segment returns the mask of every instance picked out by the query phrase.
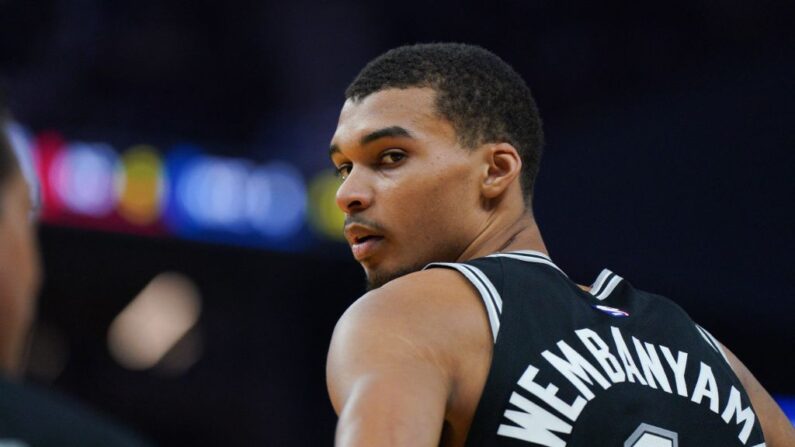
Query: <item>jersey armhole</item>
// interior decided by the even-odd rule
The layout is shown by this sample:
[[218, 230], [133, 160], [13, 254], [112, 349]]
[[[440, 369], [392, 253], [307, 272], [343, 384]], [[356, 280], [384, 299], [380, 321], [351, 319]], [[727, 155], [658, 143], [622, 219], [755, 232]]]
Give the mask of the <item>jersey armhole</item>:
[[725, 353], [722, 348], [721, 344], [705, 329], [696, 323], [695, 326], [698, 331], [712, 349], [719, 353], [726, 363], [730, 365], [730, 363]]
[[503, 302], [499, 293], [487, 275], [481, 270], [469, 264], [455, 263], [430, 263], [424, 269], [433, 268], [446, 268], [455, 270], [462, 274], [475, 288], [478, 292], [484, 305], [487, 314], [494, 343], [496, 342], [499, 333]]

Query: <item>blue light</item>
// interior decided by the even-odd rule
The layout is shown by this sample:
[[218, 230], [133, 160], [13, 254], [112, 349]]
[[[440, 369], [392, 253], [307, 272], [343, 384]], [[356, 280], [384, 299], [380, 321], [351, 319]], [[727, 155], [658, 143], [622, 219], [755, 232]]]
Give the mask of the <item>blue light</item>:
[[791, 423], [795, 424], [795, 396], [788, 396], [778, 395], [774, 397], [776, 401], [789, 419]]
[[301, 173], [290, 163], [278, 161], [258, 166], [249, 160], [205, 155], [199, 147], [188, 144], [181, 144], [168, 149], [164, 162], [165, 190], [162, 220], [170, 232], [184, 238], [200, 241], [237, 244], [273, 248], [282, 250], [301, 251], [312, 241], [301, 232], [306, 229], [305, 221], [307, 210], [306, 187]]
[[176, 183], [176, 196], [178, 203], [192, 221], [204, 229], [240, 233], [246, 231], [245, 210], [245, 190], [249, 168], [247, 163], [239, 160], [225, 159], [214, 157], [198, 156], [184, 165], [184, 171]]
[[28, 184], [30, 196], [36, 210], [41, 209], [41, 192], [40, 183], [36, 173], [36, 166], [31, 142], [32, 140], [30, 133], [20, 124], [14, 121], [6, 121], [5, 132], [18, 160], [20, 168]]
[[201, 149], [196, 146], [185, 144], [174, 146], [167, 154], [165, 164], [166, 181], [167, 185], [164, 209], [164, 220], [167, 226], [175, 233], [184, 237], [195, 236], [200, 230], [200, 224], [193, 219], [188, 211], [184, 196], [188, 191], [180, 192], [180, 187], [187, 181], [186, 177], [192, 170], [192, 166], [203, 158]]
[[273, 162], [267, 165], [255, 169], [251, 172], [247, 183], [246, 212], [249, 223], [254, 230], [267, 237], [276, 238], [291, 236], [298, 232], [302, 227], [306, 211], [306, 189], [303, 178], [296, 168], [285, 162]]
[[206, 161], [202, 178], [198, 187], [198, 199], [201, 205], [197, 210], [206, 226], [237, 233], [243, 233], [246, 229], [245, 211], [246, 193], [246, 181], [250, 170], [247, 163], [237, 160], [211, 158]]
[[75, 213], [98, 218], [106, 216], [112, 212], [116, 205], [115, 182], [115, 174], [119, 166], [118, 156], [111, 146], [101, 143], [87, 143], [77, 142], [69, 145], [65, 151], [60, 153], [54, 162], [50, 174], [57, 193], [68, 209]]

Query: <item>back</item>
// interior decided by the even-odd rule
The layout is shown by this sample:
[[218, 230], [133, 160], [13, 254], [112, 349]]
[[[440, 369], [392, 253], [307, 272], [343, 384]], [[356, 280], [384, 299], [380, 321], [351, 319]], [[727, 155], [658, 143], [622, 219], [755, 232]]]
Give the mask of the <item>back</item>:
[[627, 281], [605, 269], [588, 292], [583, 291], [542, 253], [524, 251], [497, 254], [460, 264], [431, 264], [427, 268], [442, 267], [458, 269], [479, 291], [490, 322], [495, 341], [491, 369], [467, 438], [467, 446], [622, 446], [626, 447], [755, 446], [763, 444], [762, 431], [745, 392], [713, 337], [694, 323], [683, 310], [668, 299], [634, 289]]

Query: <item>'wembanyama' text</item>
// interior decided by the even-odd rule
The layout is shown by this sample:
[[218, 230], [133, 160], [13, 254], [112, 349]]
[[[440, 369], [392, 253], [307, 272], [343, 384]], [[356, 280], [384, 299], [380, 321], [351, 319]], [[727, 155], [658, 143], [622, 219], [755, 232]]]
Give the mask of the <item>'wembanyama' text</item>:
[[[519, 410], [507, 409], [503, 415], [516, 425], [500, 424], [497, 434], [551, 447], [564, 447], [567, 443], [554, 433], [570, 434], [572, 426], [588, 403], [595, 397], [594, 390], [597, 385], [606, 390], [616, 383], [630, 382], [686, 398], [695, 404], [708, 405], [709, 410], [719, 415], [726, 424], [742, 424], [737, 437], [745, 446], [755, 421], [755, 416], [750, 406], [743, 408], [740, 391], [732, 385], [726, 389], [725, 383], [719, 388], [711, 367], [703, 362], [689, 366], [699, 368], [698, 378], [691, 389], [686, 382], [685, 373], [688, 367], [688, 353], [679, 351], [675, 354], [666, 346], [642, 342], [633, 336], [631, 342], [638, 364], [634, 360], [627, 343], [617, 327], [610, 327], [616, 354], [612, 353], [607, 343], [594, 331], [586, 328], [575, 331], [576, 335], [593, 358], [589, 361], [563, 340], [557, 342], [560, 355], [547, 350], [540, 355], [579, 391], [572, 403], [564, 402], [557, 394], [559, 388], [551, 383], [544, 386], [534, 381], [540, 369], [530, 363], [516, 385], [544, 403], [564, 417], [559, 417], [516, 391], [510, 396], [510, 403]], [[663, 363], [658, 352], [662, 354]]]

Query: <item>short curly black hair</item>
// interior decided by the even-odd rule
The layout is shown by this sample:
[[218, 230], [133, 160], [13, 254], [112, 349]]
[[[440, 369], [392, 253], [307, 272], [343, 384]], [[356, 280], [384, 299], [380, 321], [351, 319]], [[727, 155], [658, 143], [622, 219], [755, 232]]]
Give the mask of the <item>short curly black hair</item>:
[[518, 150], [523, 163], [521, 179], [522, 190], [528, 204], [531, 197], [540, 162], [544, 139], [541, 121], [535, 101], [526, 83], [514, 69], [496, 55], [479, 46], [456, 43], [431, 43], [402, 46], [391, 50], [374, 59], [365, 66], [346, 90], [346, 100], [359, 101], [373, 93], [391, 88], [431, 87], [437, 92], [436, 107], [440, 115], [451, 122], [462, 146], [472, 148], [491, 142], [508, 142]]

